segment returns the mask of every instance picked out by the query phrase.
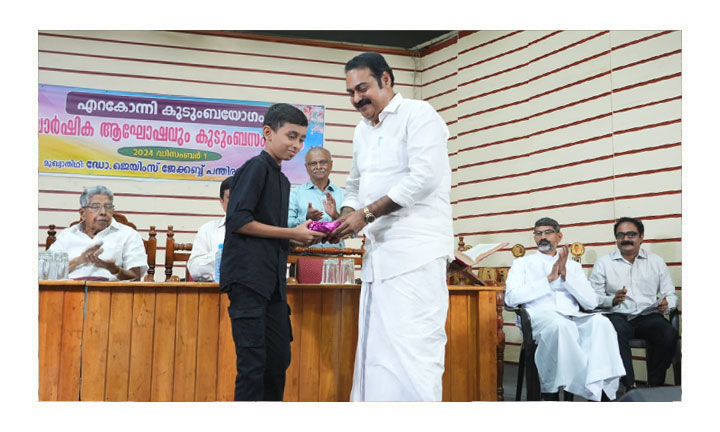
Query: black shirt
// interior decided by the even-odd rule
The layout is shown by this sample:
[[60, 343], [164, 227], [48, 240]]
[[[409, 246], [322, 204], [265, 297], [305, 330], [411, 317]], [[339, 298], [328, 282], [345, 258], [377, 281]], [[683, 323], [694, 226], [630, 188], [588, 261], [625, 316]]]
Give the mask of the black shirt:
[[235, 231], [250, 222], [254, 221], [279, 227], [287, 227], [290, 183], [286, 176], [282, 173], [280, 167], [266, 151], [262, 151], [259, 155], [252, 158], [236, 171], [230, 186], [231, 191], [226, 216], [226, 230], [223, 248], [220, 277], [221, 291], [229, 292], [232, 284], [242, 284], [269, 299], [277, 288], [282, 299], [286, 299], [286, 270], [289, 241], [285, 239], [270, 239], [239, 234]]

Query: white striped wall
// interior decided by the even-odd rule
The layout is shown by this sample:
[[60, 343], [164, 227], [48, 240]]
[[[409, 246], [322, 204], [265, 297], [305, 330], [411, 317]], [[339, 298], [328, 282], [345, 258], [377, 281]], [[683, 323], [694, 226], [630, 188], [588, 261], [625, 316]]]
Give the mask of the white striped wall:
[[[455, 234], [464, 236], [466, 244], [498, 242], [520, 243], [534, 253], [530, 228], [537, 218], [550, 215], [561, 223], [567, 242], [581, 241], [587, 248], [582, 262], [588, 274], [597, 258], [613, 250], [612, 223], [620, 216], [640, 217], [646, 224], [645, 248], [664, 256], [679, 292], [681, 281], [681, 39], [680, 31], [641, 31], [467, 31], [426, 50], [417, 58], [400, 49], [382, 52], [395, 72], [397, 92], [429, 101], [447, 122], [451, 133], [449, 145], [453, 175], [452, 195]], [[333, 182], [343, 186], [351, 165], [352, 130], [360, 118], [346, 98], [343, 63], [366, 48], [236, 36], [207, 32], [147, 31], [39, 31], [39, 83], [101, 89], [200, 97], [326, 105], [325, 146], [334, 154]], [[162, 266], [166, 225], [174, 225], [178, 242], [191, 242], [199, 225], [220, 215], [217, 182], [39, 176], [39, 237], [42, 244], [49, 223], [64, 227], [78, 218], [77, 199], [84, 185], [103, 183], [117, 193], [116, 208], [137, 224], [144, 237], [151, 224], [159, 230], [158, 264]], [[517, 359], [519, 336], [512, 316], [506, 315], [507, 361]], [[485, 266], [511, 266], [512, 258], [509, 248], [486, 259]]]

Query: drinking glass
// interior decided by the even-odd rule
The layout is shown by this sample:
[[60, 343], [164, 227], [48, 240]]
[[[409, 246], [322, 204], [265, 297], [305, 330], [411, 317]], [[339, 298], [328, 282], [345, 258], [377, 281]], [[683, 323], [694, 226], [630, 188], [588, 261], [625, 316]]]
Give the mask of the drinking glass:
[[52, 256], [50, 252], [39, 252], [38, 272], [38, 276], [39, 280], [49, 280], [50, 267], [52, 263]]
[[69, 263], [69, 258], [67, 252], [61, 252], [56, 254], [57, 262], [57, 270], [56, 279], [61, 280], [68, 279]]
[[355, 263], [354, 259], [350, 258], [341, 258], [340, 275], [340, 283], [345, 284], [355, 284], [355, 277], [354, 273], [355, 267]]
[[336, 258], [327, 258], [323, 260], [323, 266], [322, 277], [321, 284], [338, 284], [339, 260]]

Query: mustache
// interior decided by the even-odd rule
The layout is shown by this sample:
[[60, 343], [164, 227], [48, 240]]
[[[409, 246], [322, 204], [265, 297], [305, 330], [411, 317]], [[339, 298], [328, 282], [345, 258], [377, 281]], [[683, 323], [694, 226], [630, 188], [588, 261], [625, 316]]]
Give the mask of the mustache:
[[360, 109], [363, 106], [371, 103], [371, 102], [368, 98], [364, 98], [358, 102], [353, 104], [354, 105], [356, 109]]
[[622, 246], [627, 245], [634, 245], [634, 242], [632, 241], [622, 241], [621, 244]]
[[543, 239], [538, 242], [538, 245], [543, 245], [545, 244], [550, 245], [550, 244], [549, 240]]

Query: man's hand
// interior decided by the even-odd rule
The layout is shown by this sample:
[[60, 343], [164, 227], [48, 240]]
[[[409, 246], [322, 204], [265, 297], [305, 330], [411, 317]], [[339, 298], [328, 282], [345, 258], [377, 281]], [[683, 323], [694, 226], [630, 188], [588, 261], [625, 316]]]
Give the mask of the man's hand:
[[613, 299], [612, 305], [615, 306], [625, 301], [627, 293], [627, 289], [624, 287], [620, 290], [616, 291], [615, 295]]
[[332, 219], [332, 220], [336, 220], [339, 216], [336, 207], [336, 202], [334, 198], [330, 192], [326, 192], [326, 200], [323, 200], [323, 204], [324, 210]]
[[668, 303], [666, 298], [662, 298], [664, 299], [659, 303], [657, 307], [658, 311], [662, 312], [663, 314], [668, 308]]
[[562, 245], [558, 250], [558, 258], [557, 262], [559, 263], [558, 271], [560, 278], [561, 276], [562, 281], [566, 281], [566, 275], [567, 271], [566, 266], [568, 254], [568, 249], [567, 245]]
[[306, 247], [320, 242], [325, 238], [325, 234], [320, 232], [314, 231], [307, 228], [310, 222], [307, 220], [300, 225], [290, 229], [292, 230], [292, 235], [289, 240]]
[[337, 219], [342, 223], [333, 231], [329, 234], [328, 241], [332, 243], [338, 243], [350, 237], [360, 231], [366, 224], [364, 215], [362, 210], [356, 210]]
[[323, 212], [317, 209], [313, 208], [311, 203], [309, 201], [307, 212], [306, 219], [311, 219], [309, 220], [317, 221], [321, 220], [323, 216]]

